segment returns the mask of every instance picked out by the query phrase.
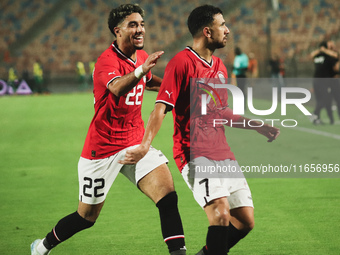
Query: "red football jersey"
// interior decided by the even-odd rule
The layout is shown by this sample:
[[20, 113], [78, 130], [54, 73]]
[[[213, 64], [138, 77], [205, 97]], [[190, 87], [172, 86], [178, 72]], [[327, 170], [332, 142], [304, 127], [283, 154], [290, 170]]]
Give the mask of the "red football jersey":
[[95, 113], [89, 128], [81, 156], [88, 159], [99, 159], [108, 157], [127, 147], [139, 144], [142, 140], [144, 133], [144, 123], [141, 116], [141, 109], [144, 91], [146, 82], [152, 79], [151, 72], [144, 76], [134, 88], [128, 93], [122, 96], [118, 97], [109, 91], [107, 85], [115, 79], [132, 72], [139, 66], [143, 64], [148, 56], [146, 52], [142, 50], [136, 50], [136, 61], [134, 61], [123, 53], [114, 42], [108, 49], [104, 51], [98, 59], [93, 74], [94, 93], [95, 103], [94, 105]]
[[[226, 139], [224, 125], [219, 125], [214, 128], [211, 122], [212, 118], [216, 118], [237, 121], [240, 116], [233, 114], [231, 109], [227, 107], [228, 94], [226, 89], [216, 89], [223, 105], [214, 106], [215, 103], [211, 99], [207, 106], [208, 110], [207, 115], [201, 115], [201, 95], [206, 91], [198, 89], [203, 86], [199, 83], [190, 86], [191, 81], [195, 80], [195, 83], [200, 80], [194, 78], [199, 78], [208, 83], [207, 79], [215, 80], [216, 77], [221, 83], [226, 83], [228, 77], [227, 70], [222, 61], [218, 57], [212, 56], [212, 61], [209, 63], [203, 59], [191, 48], [187, 47], [186, 49], [178, 53], [168, 64], [165, 70], [164, 78], [157, 97], [156, 103], [165, 103], [173, 108], [174, 130], [173, 140], [174, 140], [173, 154], [177, 165], [180, 170], [191, 160], [198, 157], [203, 156], [213, 160], [235, 159], [234, 155], [231, 151]], [[205, 90], [209, 90], [209, 86], [205, 84]]]

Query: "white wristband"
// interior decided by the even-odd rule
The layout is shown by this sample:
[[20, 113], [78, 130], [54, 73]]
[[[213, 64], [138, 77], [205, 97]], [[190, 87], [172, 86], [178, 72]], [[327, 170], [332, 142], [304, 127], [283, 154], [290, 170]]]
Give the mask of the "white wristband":
[[143, 71], [142, 66], [141, 64], [139, 67], [135, 69], [134, 74], [137, 79], [141, 79], [145, 74]]

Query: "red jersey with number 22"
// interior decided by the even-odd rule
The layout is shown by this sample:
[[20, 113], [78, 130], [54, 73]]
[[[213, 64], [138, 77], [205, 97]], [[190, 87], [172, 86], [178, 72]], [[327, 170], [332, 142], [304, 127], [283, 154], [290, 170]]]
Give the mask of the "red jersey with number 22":
[[[231, 151], [226, 140], [224, 126], [220, 125], [214, 128], [209, 122], [212, 115], [203, 116], [195, 114], [191, 115], [192, 107], [200, 109], [201, 105], [201, 98], [200, 93], [204, 90], [199, 90], [197, 86], [190, 86], [190, 81], [194, 78], [202, 78], [202, 80], [218, 80], [219, 83], [225, 83], [228, 77], [227, 70], [222, 61], [218, 57], [212, 56], [212, 61], [209, 63], [203, 59], [191, 48], [187, 47], [186, 49], [178, 53], [168, 64], [165, 70], [164, 77], [157, 98], [156, 103], [163, 103], [173, 108], [174, 128], [174, 136], [173, 134], [174, 145], [173, 150], [175, 162], [180, 170], [192, 159], [203, 156], [213, 160], [235, 159], [234, 155]], [[223, 109], [214, 109], [208, 114], [213, 113], [216, 118], [237, 121], [240, 116], [232, 114], [232, 110], [225, 106]], [[228, 93], [226, 89], [219, 89], [218, 93], [224, 105], [227, 106]], [[210, 105], [215, 103], [210, 100]]]
[[146, 52], [142, 50], [136, 50], [136, 62], [129, 58], [121, 51], [114, 42], [108, 49], [101, 54], [97, 61], [93, 75], [95, 105], [94, 103], [95, 113], [89, 128], [81, 156], [88, 159], [99, 159], [108, 157], [128, 147], [141, 143], [144, 133], [144, 123], [141, 116], [141, 109], [145, 85], [152, 77], [151, 72], [144, 76], [134, 88], [128, 93], [122, 96], [118, 97], [109, 91], [108, 84], [115, 79], [132, 72], [139, 66], [143, 64], [148, 56]]

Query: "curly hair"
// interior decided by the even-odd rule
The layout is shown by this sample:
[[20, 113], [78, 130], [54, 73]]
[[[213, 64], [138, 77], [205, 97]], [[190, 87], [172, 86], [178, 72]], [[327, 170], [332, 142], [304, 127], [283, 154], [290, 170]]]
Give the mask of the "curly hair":
[[109, 15], [108, 22], [108, 26], [113, 35], [116, 36], [114, 30], [114, 28], [118, 26], [119, 24], [123, 22], [125, 18], [133, 13], [139, 13], [143, 18], [144, 16], [144, 10], [137, 4], [123, 4], [116, 8], [112, 9]]

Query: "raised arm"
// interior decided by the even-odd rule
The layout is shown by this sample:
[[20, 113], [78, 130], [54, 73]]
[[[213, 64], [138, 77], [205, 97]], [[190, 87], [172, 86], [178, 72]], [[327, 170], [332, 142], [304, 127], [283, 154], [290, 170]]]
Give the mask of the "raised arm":
[[109, 83], [108, 88], [110, 92], [119, 97], [125, 94], [130, 91], [133, 87], [137, 85], [141, 78], [147, 73], [156, 65], [157, 61], [161, 56], [164, 52], [163, 51], [159, 51], [152, 54], [148, 56], [147, 60], [139, 67], [136, 68], [136, 70], [130, 73], [116, 79]]
[[326, 47], [321, 47], [321, 51], [328, 55], [329, 56], [333, 58], [338, 59], [339, 57], [339, 53], [330, 49], [324, 48]]
[[315, 50], [310, 53], [310, 58], [313, 59], [314, 57], [320, 53], [320, 49], [317, 49]]
[[157, 134], [161, 126], [163, 121], [166, 114], [167, 105], [162, 103], [156, 103], [154, 109], [151, 114], [148, 121], [143, 139], [140, 145], [132, 150], [128, 150], [125, 155], [125, 158], [122, 160], [118, 162], [121, 164], [135, 164], [141, 159], [145, 156], [149, 149], [154, 138]]

